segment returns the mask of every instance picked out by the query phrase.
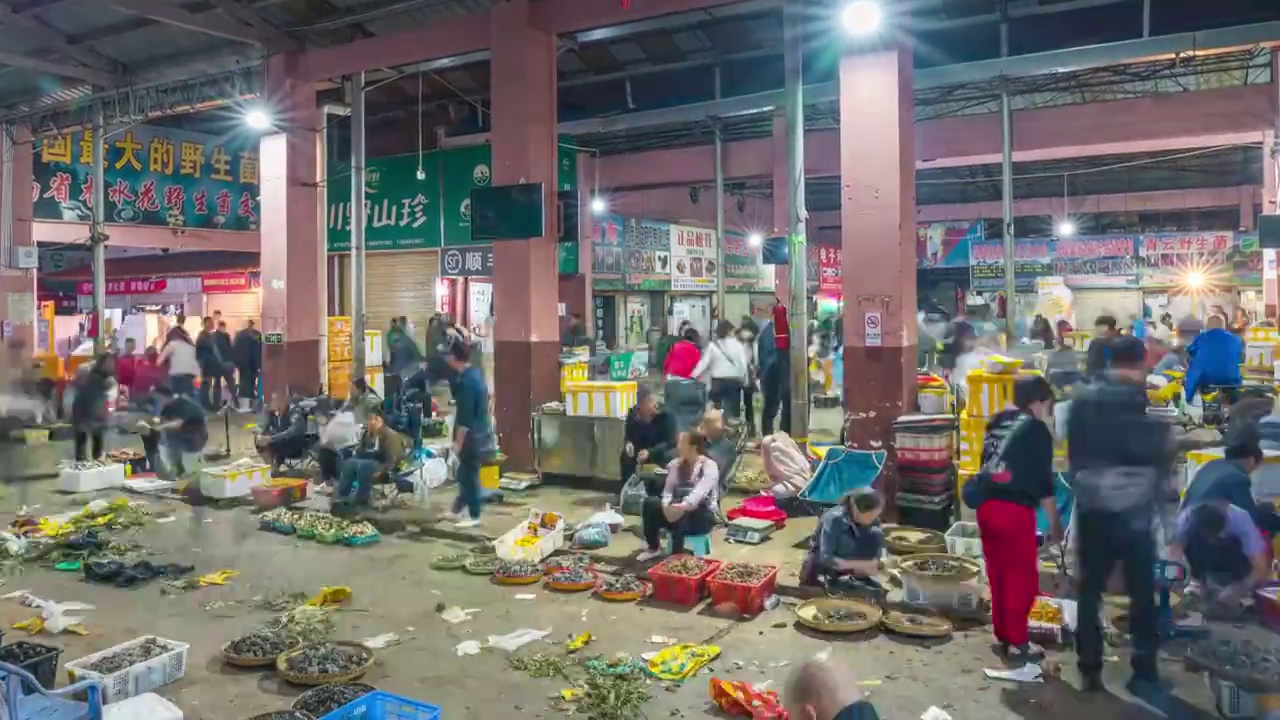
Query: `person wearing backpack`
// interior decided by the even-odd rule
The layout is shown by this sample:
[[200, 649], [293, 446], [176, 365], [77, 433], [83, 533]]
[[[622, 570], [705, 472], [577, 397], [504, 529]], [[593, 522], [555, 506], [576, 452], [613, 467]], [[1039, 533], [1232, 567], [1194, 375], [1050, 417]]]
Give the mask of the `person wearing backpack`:
[[709, 399], [732, 420], [741, 416], [742, 389], [747, 379], [749, 362], [746, 350], [742, 343], [734, 334], [733, 324], [727, 320], [721, 320], [717, 325], [714, 340], [708, 344], [692, 374], [696, 379], [707, 373], [710, 377]]
[[1038, 593], [1039, 585], [1036, 507], [1042, 507], [1050, 519], [1053, 542], [1061, 542], [1063, 532], [1054, 497], [1053, 438], [1049, 425], [1055, 396], [1049, 382], [1041, 376], [1020, 378], [1014, 386], [1014, 409], [999, 413], [988, 425], [982, 470], [965, 486], [965, 501], [976, 509], [991, 596], [993, 629], [1003, 653], [1031, 663], [1039, 657], [1029, 644], [1028, 617]]

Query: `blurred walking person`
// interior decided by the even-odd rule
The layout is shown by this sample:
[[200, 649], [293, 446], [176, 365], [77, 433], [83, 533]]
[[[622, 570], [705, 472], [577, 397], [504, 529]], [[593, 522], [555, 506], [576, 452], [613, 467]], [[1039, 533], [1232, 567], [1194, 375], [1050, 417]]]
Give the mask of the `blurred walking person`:
[[237, 333], [232, 350], [232, 356], [239, 374], [239, 386], [238, 386], [241, 410], [251, 410], [257, 403], [258, 394], [257, 389], [262, 360], [262, 337], [253, 320], [249, 320], [244, 328]]
[[1100, 616], [1101, 596], [1116, 562], [1122, 563], [1130, 604], [1130, 630], [1132, 637], [1132, 678], [1126, 686], [1133, 696], [1162, 712], [1169, 699], [1158, 677], [1154, 564], [1157, 558], [1154, 530], [1163, 483], [1173, 469], [1173, 440], [1170, 425], [1147, 416], [1143, 341], [1136, 338], [1121, 336], [1109, 339], [1109, 367], [1095, 383], [1082, 387], [1074, 398], [1068, 424], [1068, 451], [1076, 502], [1077, 569], [1081, 579], [1077, 647], [1079, 666], [1087, 693], [1101, 691], [1104, 647]]

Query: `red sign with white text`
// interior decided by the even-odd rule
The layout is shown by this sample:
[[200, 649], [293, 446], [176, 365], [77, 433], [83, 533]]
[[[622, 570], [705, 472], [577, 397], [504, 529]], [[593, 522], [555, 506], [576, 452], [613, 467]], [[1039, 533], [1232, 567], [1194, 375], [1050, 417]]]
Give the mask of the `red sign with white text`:
[[[129, 279], [107, 281], [106, 295], [157, 294], [166, 291], [168, 281], [164, 279]], [[93, 282], [85, 281], [77, 284], [77, 295], [93, 295]]]
[[250, 290], [252, 286], [248, 273], [217, 273], [201, 276], [201, 291], [206, 294], [215, 294], [238, 293]]
[[842, 248], [834, 247], [819, 247], [818, 252], [819, 263], [818, 268], [819, 272], [818, 291], [823, 294], [839, 296], [842, 294]]

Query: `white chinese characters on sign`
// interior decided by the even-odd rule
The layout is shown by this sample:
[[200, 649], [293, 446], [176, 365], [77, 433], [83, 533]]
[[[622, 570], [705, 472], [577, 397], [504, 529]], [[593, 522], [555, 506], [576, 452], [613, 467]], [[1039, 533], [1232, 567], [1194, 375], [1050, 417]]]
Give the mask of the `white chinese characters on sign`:
[[672, 291], [715, 291], [717, 287], [716, 235], [714, 231], [700, 228], [672, 225], [670, 229], [670, 236], [672, 275]]

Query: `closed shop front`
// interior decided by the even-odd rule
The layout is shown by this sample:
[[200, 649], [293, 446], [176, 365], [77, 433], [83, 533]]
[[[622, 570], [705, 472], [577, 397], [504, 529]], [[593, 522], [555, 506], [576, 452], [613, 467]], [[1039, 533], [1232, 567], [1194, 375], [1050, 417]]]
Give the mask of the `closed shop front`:
[[201, 286], [205, 296], [205, 314], [210, 315], [219, 312], [233, 334], [244, 327], [251, 320], [260, 325], [261, 309], [261, 293], [257, 277], [247, 273], [221, 273], [201, 276]]
[[[404, 316], [409, 320], [414, 339], [420, 347], [424, 346], [429, 319], [437, 310], [435, 293], [440, 272], [439, 251], [433, 250], [398, 252], [370, 252], [366, 254], [365, 305], [366, 329], [387, 332], [392, 319]], [[350, 255], [343, 258], [343, 275], [350, 278]]]
[[1138, 288], [1116, 289], [1092, 289], [1073, 289], [1073, 305], [1077, 328], [1083, 330], [1091, 330], [1097, 317], [1107, 315], [1114, 317], [1122, 329], [1130, 327], [1132, 318], [1142, 316], [1143, 293]]

